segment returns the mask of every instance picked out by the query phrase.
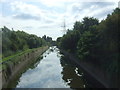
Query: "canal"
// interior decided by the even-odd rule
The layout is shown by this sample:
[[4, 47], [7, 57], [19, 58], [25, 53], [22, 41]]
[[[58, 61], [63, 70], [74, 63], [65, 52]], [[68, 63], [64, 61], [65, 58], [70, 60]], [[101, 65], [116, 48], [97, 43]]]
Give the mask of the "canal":
[[[79, 69], [70, 63], [68, 59], [64, 55], [60, 53], [59, 49], [54, 46], [55, 47], [50, 47], [44, 54], [43, 52], [42, 59], [36, 60], [38, 61], [34, 64], [23, 73], [21, 75], [17, 81], [18, 82], [15, 85], [16, 88], [84, 88], [88, 87], [88, 84], [84, 77], [84, 73]], [[16, 81], [15, 82], [12, 83], [15, 83]]]

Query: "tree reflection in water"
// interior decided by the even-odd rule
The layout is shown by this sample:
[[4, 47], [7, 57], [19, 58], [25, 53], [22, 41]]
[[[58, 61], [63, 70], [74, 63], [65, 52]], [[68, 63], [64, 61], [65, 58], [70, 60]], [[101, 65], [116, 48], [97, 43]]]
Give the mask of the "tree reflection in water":
[[69, 84], [70, 88], [85, 88], [85, 81], [83, 79], [81, 74], [75, 73], [79, 71], [75, 71], [77, 70], [76, 67], [70, 64], [69, 59], [65, 58], [67, 57], [62, 56], [60, 61], [61, 65], [63, 68], [61, 74], [63, 75], [62, 78], [67, 84], [68, 86]]

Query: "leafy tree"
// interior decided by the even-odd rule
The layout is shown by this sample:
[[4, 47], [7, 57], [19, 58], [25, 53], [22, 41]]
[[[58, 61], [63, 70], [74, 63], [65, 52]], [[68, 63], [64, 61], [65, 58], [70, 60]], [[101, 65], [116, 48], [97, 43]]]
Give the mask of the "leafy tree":
[[53, 41], [51, 37], [45, 35], [41, 38], [44, 39], [47, 43], [48, 45], [52, 45], [54, 41]]
[[56, 41], [58, 47], [60, 48], [61, 38], [63, 37], [58, 37]]
[[[85, 17], [82, 22], [77, 21], [74, 23], [73, 30], [69, 30], [63, 37], [57, 39], [57, 40], [59, 47], [67, 51], [69, 51], [75, 54], [75, 53], [77, 49], [77, 54], [80, 59], [86, 62], [91, 62], [91, 64], [95, 65], [99, 65], [99, 69], [100, 68], [104, 71], [108, 72], [110, 77], [110, 78], [115, 77], [117, 77], [118, 73], [118, 70], [120, 67], [118, 64], [118, 62], [120, 54], [119, 50], [120, 42], [119, 37], [120, 31], [118, 28], [118, 27], [120, 24], [120, 9], [118, 8], [117, 8], [112, 12], [114, 13], [109, 14], [105, 20], [103, 20], [99, 23], [98, 19], [91, 17]], [[117, 79], [112, 79], [115, 81], [117, 81]], [[117, 86], [117, 83], [116, 84]]]
[[91, 26], [98, 25], [99, 23], [98, 19], [91, 17], [84, 17], [82, 22], [83, 24], [83, 29], [84, 31], [89, 30]]
[[12, 30], [12, 31], [6, 27], [4, 26], [2, 29], [2, 51], [3, 55], [1, 56], [5, 57], [13, 54], [20, 51], [25, 50], [29, 48], [32, 49], [30, 48], [35, 48], [39, 47], [43, 45], [46, 45], [46, 41], [41, 38], [36, 36], [37, 35], [31, 35], [23, 31], [18, 31], [20, 30], [16, 31]]
[[69, 31], [68, 33], [61, 38], [61, 43], [60, 44], [62, 48], [71, 52], [75, 52], [76, 50], [77, 44], [79, 39], [80, 33], [79, 35], [79, 31]]
[[82, 33], [83, 28], [83, 24], [79, 21], [77, 21], [75, 22], [73, 28], [74, 26], [73, 30], [77, 30], [81, 32]]

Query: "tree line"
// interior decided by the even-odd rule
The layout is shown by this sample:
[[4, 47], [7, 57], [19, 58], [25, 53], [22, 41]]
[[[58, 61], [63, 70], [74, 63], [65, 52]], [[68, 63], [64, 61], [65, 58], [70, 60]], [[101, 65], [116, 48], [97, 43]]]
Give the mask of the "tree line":
[[118, 69], [120, 68], [118, 64], [118, 61], [120, 54], [119, 50], [120, 42], [119, 38], [120, 30], [118, 30], [118, 26], [120, 25], [120, 9], [118, 8], [116, 8], [112, 13], [107, 15], [106, 19], [105, 19], [100, 22], [97, 18], [91, 17], [84, 17], [82, 21], [76, 21], [73, 26], [73, 29], [68, 29], [66, 34], [62, 35], [64, 36], [62, 37], [57, 38], [57, 46], [62, 49], [74, 54], [78, 57], [80, 61], [89, 62], [95, 65], [97, 65], [105, 71], [106, 71], [116, 74], [114, 75], [118, 74]]
[[8, 29], [5, 25], [2, 29], [2, 58], [9, 56], [18, 52], [20, 52], [24, 50], [35, 48], [40, 47], [47, 45], [51, 42], [52, 42], [52, 38], [51, 37], [47, 37], [47, 38], [46, 40], [43, 36], [42, 38], [37, 36], [33, 34], [29, 34], [23, 31], [19, 31], [18, 29], [18, 31], [14, 31], [12, 28], [12, 30]]

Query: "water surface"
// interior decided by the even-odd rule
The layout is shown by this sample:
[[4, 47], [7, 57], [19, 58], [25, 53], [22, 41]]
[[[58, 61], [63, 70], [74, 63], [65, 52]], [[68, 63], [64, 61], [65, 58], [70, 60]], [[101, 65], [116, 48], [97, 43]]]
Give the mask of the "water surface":
[[60, 53], [59, 49], [55, 47], [51, 47], [43, 54], [43, 58], [37, 62], [33, 65], [35, 67], [31, 68], [30, 68], [23, 73], [17, 82], [16, 88], [84, 88], [86, 87], [86, 83], [84, 78], [83, 77], [83, 73], [79, 70], [78, 69], [78, 68], [71, 64], [69, 62], [65, 56], [61, 54]]

